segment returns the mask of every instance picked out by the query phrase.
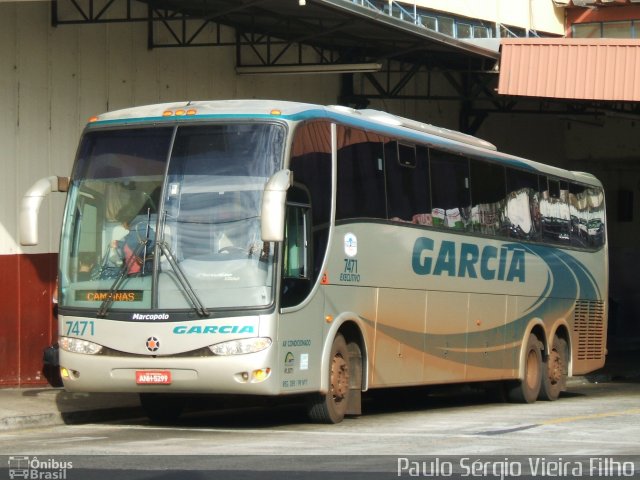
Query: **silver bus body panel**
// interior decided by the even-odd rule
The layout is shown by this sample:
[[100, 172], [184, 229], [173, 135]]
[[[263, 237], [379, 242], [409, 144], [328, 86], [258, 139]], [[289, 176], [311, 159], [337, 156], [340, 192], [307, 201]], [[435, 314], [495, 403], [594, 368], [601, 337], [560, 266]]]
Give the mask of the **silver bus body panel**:
[[[326, 314], [338, 316], [345, 311], [356, 311], [370, 349], [369, 388], [375, 387], [512, 379], [521, 377], [521, 349], [523, 340], [536, 324], [544, 328], [546, 338], [550, 339], [562, 324], [572, 334], [571, 344], [578, 344], [577, 333], [572, 327], [577, 295], [594, 295], [587, 301], [607, 303], [606, 272], [602, 270], [599, 255], [578, 250], [569, 251], [550, 247], [539, 248], [535, 245], [427, 229], [363, 223], [337, 226], [326, 274], [332, 284], [326, 287], [328, 308]], [[501, 246], [510, 245], [522, 256], [524, 263], [512, 266], [513, 257], [506, 254], [503, 278], [499, 278], [499, 258], [487, 259], [487, 268], [494, 270], [496, 278], [485, 280], [480, 275], [481, 258], [474, 265], [476, 277], [459, 277], [461, 244], [477, 244], [480, 252], [485, 245], [500, 250]], [[434, 249], [420, 252], [423, 261], [430, 255], [434, 262], [443, 241], [453, 242], [458, 259], [449, 259], [455, 269], [452, 277], [448, 272], [417, 274], [412, 270], [412, 257], [416, 241], [424, 236], [434, 239]], [[357, 268], [358, 274], [345, 274], [346, 255], [341, 255], [342, 239], [348, 232], [358, 238]], [[575, 358], [576, 350], [572, 349], [574, 356], [571, 364], [574, 372], [593, 369], [604, 363], [604, 356], [596, 362], [580, 362]], [[509, 268], [520, 268], [513, 276], [509, 281]]]

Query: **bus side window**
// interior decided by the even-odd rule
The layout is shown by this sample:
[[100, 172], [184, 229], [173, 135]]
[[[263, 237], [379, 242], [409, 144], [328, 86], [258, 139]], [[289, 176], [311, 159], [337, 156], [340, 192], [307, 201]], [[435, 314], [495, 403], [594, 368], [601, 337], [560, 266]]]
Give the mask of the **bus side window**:
[[357, 218], [368, 218], [387, 219], [385, 195], [384, 168], [384, 146], [382, 137], [352, 128], [338, 127], [338, 139], [337, 178], [336, 220], [349, 220]]
[[300, 206], [293, 206], [289, 205], [287, 209], [287, 219], [285, 227], [285, 238], [284, 265], [284, 276], [287, 278], [302, 279], [308, 279], [309, 275], [306, 254], [308, 244], [307, 239], [307, 221], [305, 208]]
[[[539, 202], [540, 179], [537, 174], [511, 168], [506, 168], [507, 192], [505, 212], [505, 226], [507, 230], [507, 234], [512, 237], [529, 240], [537, 240], [540, 234], [540, 225]], [[544, 179], [546, 183], [546, 177]]]
[[296, 129], [292, 149], [292, 157], [289, 165], [297, 186], [303, 186], [309, 193], [309, 203], [313, 205], [312, 214], [310, 218], [311, 226], [313, 250], [310, 263], [312, 271], [311, 276], [317, 279], [327, 250], [331, 208], [331, 185], [332, 171], [331, 160], [330, 125], [328, 121], [304, 123]]
[[598, 248], [604, 244], [605, 225], [604, 224], [604, 215], [602, 210], [603, 200], [602, 190], [577, 184], [570, 184], [569, 203], [571, 223], [571, 243], [573, 246], [589, 248]]
[[425, 225], [431, 225], [431, 215], [429, 186], [428, 151], [426, 147], [409, 145], [394, 141], [385, 144], [384, 152], [388, 218], [393, 221], [408, 222]]
[[589, 245], [593, 248], [598, 248], [603, 246], [605, 242], [606, 228], [605, 229], [604, 193], [601, 188], [591, 187], [586, 192], [588, 198], [589, 212], [588, 233], [587, 231]]
[[432, 220], [434, 226], [453, 228], [461, 230], [465, 229], [470, 212], [469, 167], [469, 158], [452, 153], [431, 148], [430, 153], [430, 170], [432, 205]]
[[570, 215], [571, 237], [571, 245], [579, 247], [587, 246], [588, 242], [588, 235], [589, 209], [589, 205], [587, 191], [587, 187], [573, 183], [570, 184], [569, 201]]
[[542, 227], [543, 239], [552, 243], [569, 244], [570, 240], [570, 231], [569, 188], [567, 182], [552, 179], [548, 179], [548, 192], [544, 192], [540, 203], [541, 223]]
[[311, 209], [308, 192], [301, 187], [295, 186], [289, 190], [287, 205], [285, 229], [285, 238], [283, 248], [283, 272], [281, 306], [286, 307], [296, 305], [306, 298], [312, 287], [312, 276], [310, 263], [312, 244], [310, 240], [311, 222]]
[[474, 159], [470, 159], [471, 197], [472, 202], [471, 217], [467, 229], [489, 235], [503, 235], [501, 220], [504, 216], [506, 204], [505, 199], [505, 170], [503, 166]]

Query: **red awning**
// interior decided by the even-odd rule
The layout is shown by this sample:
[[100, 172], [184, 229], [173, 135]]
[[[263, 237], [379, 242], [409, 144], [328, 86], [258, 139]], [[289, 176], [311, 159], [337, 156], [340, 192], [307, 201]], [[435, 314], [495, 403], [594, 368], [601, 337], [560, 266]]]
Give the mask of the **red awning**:
[[623, 5], [627, 4], [640, 3], [640, 0], [553, 0], [553, 3], [561, 7], [567, 6], [584, 7], [588, 7], [597, 6], [602, 7]]
[[542, 97], [611, 101], [640, 101], [640, 39], [583, 39], [561, 38], [515, 38], [502, 40], [498, 93], [502, 95]]

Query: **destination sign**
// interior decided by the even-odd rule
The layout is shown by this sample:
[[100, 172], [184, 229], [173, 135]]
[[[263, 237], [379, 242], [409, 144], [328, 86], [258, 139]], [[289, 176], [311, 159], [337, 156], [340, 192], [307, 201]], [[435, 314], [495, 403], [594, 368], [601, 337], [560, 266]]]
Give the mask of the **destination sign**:
[[86, 301], [93, 302], [97, 301], [102, 302], [110, 298], [114, 302], [139, 302], [143, 300], [144, 291], [140, 290], [121, 290], [113, 292], [106, 290], [77, 290], [75, 293], [75, 301]]

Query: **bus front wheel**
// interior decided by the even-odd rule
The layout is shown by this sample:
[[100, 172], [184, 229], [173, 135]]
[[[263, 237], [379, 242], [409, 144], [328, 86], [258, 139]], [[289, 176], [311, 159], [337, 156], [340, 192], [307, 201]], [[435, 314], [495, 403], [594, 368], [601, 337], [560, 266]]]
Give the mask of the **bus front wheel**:
[[542, 344], [534, 334], [530, 334], [527, 340], [526, 348], [524, 358], [524, 374], [523, 379], [515, 383], [509, 388], [508, 393], [509, 401], [520, 403], [532, 403], [536, 401], [541, 390], [542, 378]]
[[543, 375], [539, 399], [553, 401], [558, 398], [561, 392], [565, 390], [566, 382], [568, 374], [568, 351], [567, 342], [563, 339], [555, 336], [550, 351], [543, 365]]
[[349, 403], [350, 387], [350, 374], [349, 353], [347, 344], [342, 334], [337, 334], [332, 345], [329, 364], [329, 392], [325, 395], [318, 395], [311, 399], [308, 412], [310, 420], [320, 423], [329, 423], [333, 424], [341, 422], [346, 414]]

